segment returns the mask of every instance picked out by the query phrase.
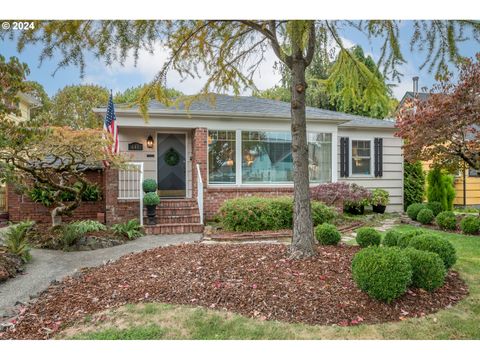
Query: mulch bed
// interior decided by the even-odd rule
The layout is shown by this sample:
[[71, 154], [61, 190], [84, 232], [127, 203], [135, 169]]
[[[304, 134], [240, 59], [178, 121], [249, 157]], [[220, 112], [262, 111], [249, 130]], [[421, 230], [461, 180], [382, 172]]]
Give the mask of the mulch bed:
[[82, 319], [86, 315], [129, 303], [150, 302], [195, 305], [232, 311], [253, 318], [323, 325], [337, 324], [341, 326], [402, 320], [408, 317], [418, 317], [452, 305], [467, 295], [468, 288], [455, 272], [450, 272], [443, 287], [431, 294], [422, 290], [412, 290], [390, 305], [373, 300], [359, 290], [353, 282], [350, 269], [352, 257], [359, 248], [344, 245], [338, 246], [319, 246], [317, 256], [302, 260], [288, 260], [286, 246], [273, 244], [213, 245], [191, 244], [159, 248], [125, 256], [115, 262], [96, 268], [84, 270], [81, 275], [67, 278], [57, 285], [53, 285], [19, 316], [15, 327], [0, 335], [5, 339], [42, 339], [51, 337], [62, 328]]
[[[292, 235], [292, 229], [284, 229], [282, 230], [269, 230], [250, 232], [240, 232], [217, 230], [210, 232], [205, 231], [203, 240], [224, 241], [247, 241], [276, 240], [291, 239]], [[354, 230], [364, 225], [364, 223], [360, 221], [355, 221], [350, 223], [339, 226], [336, 228], [342, 233], [346, 233]]]

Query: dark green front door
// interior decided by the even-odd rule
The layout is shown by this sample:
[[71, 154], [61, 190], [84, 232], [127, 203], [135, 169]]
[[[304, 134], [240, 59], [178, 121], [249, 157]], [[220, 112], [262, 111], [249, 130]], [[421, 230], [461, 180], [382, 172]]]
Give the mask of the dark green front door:
[[157, 136], [157, 174], [159, 194], [163, 197], [186, 197], [186, 155], [185, 151], [186, 147], [186, 134], [175, 134], [159, 133]]

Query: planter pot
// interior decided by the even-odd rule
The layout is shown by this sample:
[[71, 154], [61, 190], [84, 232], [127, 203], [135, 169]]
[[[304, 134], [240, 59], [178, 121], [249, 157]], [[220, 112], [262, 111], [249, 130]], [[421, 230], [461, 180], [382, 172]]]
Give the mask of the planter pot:
[[377, 213], [382, 214], [385, 212], [386, 208], [386, 206], [382, 205], [372, 205], [373, 211], [373, 212]]
[[156, 205], [148, 205], [146, 206], [147, 210], [147, 225], [156, 225], [157, 221], [156, 216]]
[[362, 206], [346, 206], [344, 207], [344, 211], [350, 214], [355, 215], [360, 215], [364, 214], [364, 205], [360, 205]]

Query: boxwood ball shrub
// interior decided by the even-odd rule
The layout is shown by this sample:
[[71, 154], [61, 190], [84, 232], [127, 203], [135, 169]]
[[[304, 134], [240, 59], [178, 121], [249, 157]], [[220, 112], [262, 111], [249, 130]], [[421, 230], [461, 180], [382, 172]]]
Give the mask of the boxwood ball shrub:
[[321, 245], [336, 245], [340, 242], [341, 238], [341, 234], [334, 225], [326, 223], [319, 225], [315, 228], [315, 236], [318, 241]]
[[153, 179], [145, 179], [142, 184], [143, 190], [146, 193], [152, 192], [156, 192], [157, 190], [157, 184], [155, 180]]
[[382, 237], [380, 232], [372, 228], [368, 227], [362, 227], [357, 230], [356, 241], [360, 247], [376, 246], [380, 245], [381, 240], [381, 236]]
[[443, 262], [439, 255], [435, 253], [427, 251], [424, 251], [409, 247], [403, 250], [408, 257], [412, 268], [412, 281], [411, 286], [424, 289], [431, 292], [440, 287], [444, 284], [446, 274], [446, 270]]
[[427, 205], [426, 205], [428, 209], [432, 210], [432, 211], [435, 217], [436, 216], [441, 212], [444, 210], [441, 203], [437, 201], [434, 201], [427, 203]]
[[470, 215], [465, 217], [461, 220], [460, 225], [461, 231], [465, 234], [476, 234], [479, 232], [480, 228], [480, 217], [478, 216]]
[[419, 250], [428, 251], [433, 252], [439, 255], [443, 262], [446, 269], [450, 269], [455, 263], [457, 258], [455, 249], [451, 243], [447, 240], [443, 238], [438, 235], [432, 234], [423, 234], [415, 237], [409, 242], [409, 246]]
[[419, 235], [425, 234], [425, 231], [420, 229], [416, 229], [418, 230], [412, 230], [405, 233], [401, 234], [399, 239], [398, 240], [397, 245], [401, 248], [406, 248], [409, 244], [411, 240], [415, 237]]
[[425, 208], [421, 210], [420, 211], [417, 215], [417, 221], [418, 221], [422, 224], [426, 225], [427, 224], [431, 224], [433, 221], [435, 217], [433, 211], [427, 208]]
[[361, 250], [355, 255], [352, 261], [352, 275], [355, 282], [359, 288], [370, 296], [378, 300], [384, 301], [388, 303], [405, 293], [411, 282], [412, 274], [412, 267], [408, 258], [401, 249], [394, 247], [370, 247]]
[[149, 192], [144, 195], [143, 202], [145, 206], [155, 206], [159, 204], [160, 203], [160, 199], [157, 193], [155, 192]]
[[456, 230], [457, 225], [456, 224], [457, 219], [456, 218], [455, 214], [451, 211], [444, 211], [439, 213], [436, 217], [436, 222], [439, 227], [443, 230]]
[[394, 246], [398, 246], [398, 241], [402, 234], [399, 231], [392, 229], [386, 232], [382, 242], [383, 245], [389, 247]]
[[413, 220], [417, 220], [417, 216], [420, 211], [426, 207], [426, 205], [419, 203], [416, 203], [409, 205], [406, 212], [407, 212], [408, 217]]

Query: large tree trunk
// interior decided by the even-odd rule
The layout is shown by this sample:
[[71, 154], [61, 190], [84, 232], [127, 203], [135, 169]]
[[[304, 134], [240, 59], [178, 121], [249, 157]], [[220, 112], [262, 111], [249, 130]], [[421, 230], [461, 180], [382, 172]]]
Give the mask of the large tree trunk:
[[311, 256], [315, 254], [314, 243], [314, 238], [309, 189], [308, 158], [308, 149], [306, 125], [306, 113], [305, 94], [306, 90], [305, 73], [305, 60], [300, 56], [294, 57], [291, 70], [292, 80], [292, 98], [291, 107], [292, 123], [291, 127], [292, 137], [292, 145], [294, 192], [293, 236], [291, 247], [291, 256], [295, 258], [306, 257]]

